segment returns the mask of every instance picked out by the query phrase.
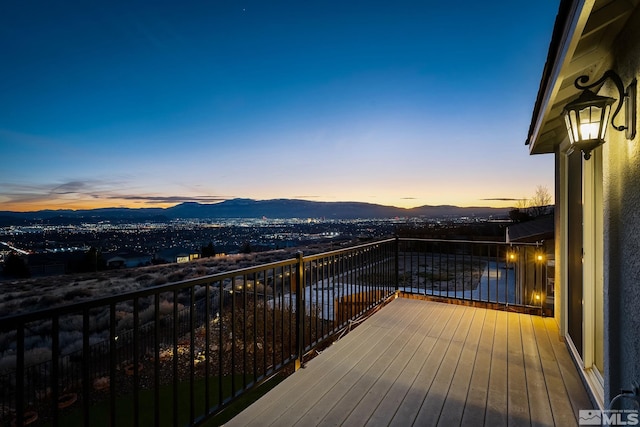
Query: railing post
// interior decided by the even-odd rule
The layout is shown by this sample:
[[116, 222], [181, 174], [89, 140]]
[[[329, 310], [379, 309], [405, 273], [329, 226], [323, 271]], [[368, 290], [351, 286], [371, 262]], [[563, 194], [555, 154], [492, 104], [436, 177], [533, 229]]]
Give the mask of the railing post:
[[22, 426], [24, 422], [25, 408], [25, 360], [24, 356], [25, 352], [25, 324], [21, 323], [17, 328], [16, 339], [16, 388], [15, 406], [16, 416], [16, 425]]
[[296, 351], [295, 370], [301, 369], [304, 350], [304, 314], [305, 304], [304, 299], [305, 295], [304, 276], [304, 261], [303, 252], [299, 251], [297, 254], [297, 258], [295, 278], [296, 310], [295, 320], [296, 336]]
[[398, 292], [399, 288], [399, 236], [395, 235], [395, 242], [394, 246], [395, 252], [395, 289], [396, 293]]

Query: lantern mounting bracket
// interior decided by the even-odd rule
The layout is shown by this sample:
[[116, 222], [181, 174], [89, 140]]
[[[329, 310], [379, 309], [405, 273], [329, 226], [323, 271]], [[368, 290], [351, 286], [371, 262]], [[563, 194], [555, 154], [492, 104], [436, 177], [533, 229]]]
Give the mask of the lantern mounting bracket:
[[[637, 80], [634, 78], [625, 91], [623, 83], [619, 75], [612, 70], [607, 70], [600, 78], [590, 84], [586, 84], [589, 80], [589, 76], [585, 75], [576, 78], [574, 85], [577, 89], [584, 90], [590, 89], [602, 84], [609, 78], [616, 87], [619, 93], [619, 102], [611, 118], [611, 126], [618, 131], [625, 131], [626, 139], [633, 139], [635, 136], [636, 119], [635, 115], [636, 93]], [[617, 126], [614, 122], [623, 105], [625, 103], [625, 124]]]

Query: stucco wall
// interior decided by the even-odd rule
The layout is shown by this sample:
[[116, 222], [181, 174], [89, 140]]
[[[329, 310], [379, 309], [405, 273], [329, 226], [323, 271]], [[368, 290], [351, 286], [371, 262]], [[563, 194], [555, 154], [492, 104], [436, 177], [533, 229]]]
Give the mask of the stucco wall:
[[[640, 139], [637, 135], [632, 141], [626, 139], [624, 133], [610, 129], [610, 133], [603, 148], [604, 246], [605, 360], [605, 402], [609, 401], [623, 388], [630, 388], [632, 381], [640, 382]], [[613, 69], [620, 75], [625, 86], [634, 78], [640, 78], [640, 9], [636, 11], [613, 46], [614, 56]], [[600, 93], [618, 98], [617, 90], [608, 83]], [[616, 125], [622, 124], [624, 119], [624, 107], [616, 120]]]

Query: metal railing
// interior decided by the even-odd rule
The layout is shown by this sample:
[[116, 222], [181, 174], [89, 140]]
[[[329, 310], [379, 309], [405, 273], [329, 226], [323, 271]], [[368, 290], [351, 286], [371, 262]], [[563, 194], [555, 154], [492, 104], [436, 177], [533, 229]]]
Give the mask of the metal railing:
[[554, 282], [552, 272], [548, 272], [548, 264], [554, 265], [539, 243], [525, 243], [513, 244], [491, 241], [448, 240], [434, 239], [398, 239], [398, 289], [406, 293], [423, 295], [437, 298], [454, 299], [463, 302], [476, 303], [489, 307], [524, 311], [534, 314], [552, 315], [553, 311]]
[[0, 319], [0, 425], [24, 425], [34, 422], [46, 425], [199, 425], [215, 416], [248, 391], [276, 375], [296, 370], [310, 353], [349, 327], [354, 321], [384, 303], [397, 292], [501, 305], [505, 307], [549, 305], [543, 284], [544, 272], [537, 245], [512, 246], [502, 243], [394, 238], [325, 253], [281, 261], [45, 310]]

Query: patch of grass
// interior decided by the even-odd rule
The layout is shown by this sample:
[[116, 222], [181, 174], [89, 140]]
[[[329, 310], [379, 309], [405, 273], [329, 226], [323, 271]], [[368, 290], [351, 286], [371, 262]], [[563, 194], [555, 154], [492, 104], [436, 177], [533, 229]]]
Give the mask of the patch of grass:
[[226, 423], [264, 395], [274, 388], [285, 379], [285, 375], [278, 375], [267, 382], [254, 389], [251, 390], [241, 396], [222, 412], [214, 417], [203, 425], [207, 427], [215, 427], [220, 426]]
[[[210, 427], [221, 426], [265, 394], [283, 380], [283, 376], [279, 375], [260, 386], [245, 393], [237, 399], [222, 412], [203, 425]], [[205, 379], [197, 379], [194, 383], [194, 417], [197, 418], [205, 414], [205, 406], [215, 406], [219, 402], [218, 377], [209, 378], [210, 395], [210, 405], [205, 405]], [[172, 426], [174, 418], [174, 392], [172, 384], [161, 386], [159, 390], [160, 426]], [[177, 413], [178, 425], [189, 425], [190, 421], [191, 402], [190, 383], [186, 381], [178, 384], [176, 396], [177, 400]], [[139, 426], [155, 425], [155, 411], [154, 390], [142, 390], [138, 393], [139, 405]], [[134, 394], [119, 395], [116, 400], [115, 425], [121, 426], [133, 425], [134, 415]], [[106, 399], [90, 407], [90, 426], [110, 426], [110, 401]], [[59, 420], [59, 425], [71, 427], [83, 426], [83, 416], [82, 409], [79, 404], [75, 409], [62, 416]], [[232, 376], [222, 378], [222, 391], [223, 399], [228, 399], [232, 393]], [[236, 388], [240, 386], [243, 380], [241, 375], [235, 375]], [[43, 423], [45, 427], [52, 423]]]
[[389, 274], [383, 273], [364, 273], [357, 276], [357, 283], [364, 285], [374, 286], [377, 285], [384, 285], [388, 284], [389, 280]]
[[417, 272], [417, 276], [427, 279], [429, 282], [442, 281], [447, 281], [455, 279], [455, 275], [452, 271], [448, 274], [445, 272], [441, 272], [435, 271], [433, 272]]
[[404, 286], [411, 285], [412, 283], [412, 274], [409, 272], [406, 272], [398, 274], [399, 285]]

